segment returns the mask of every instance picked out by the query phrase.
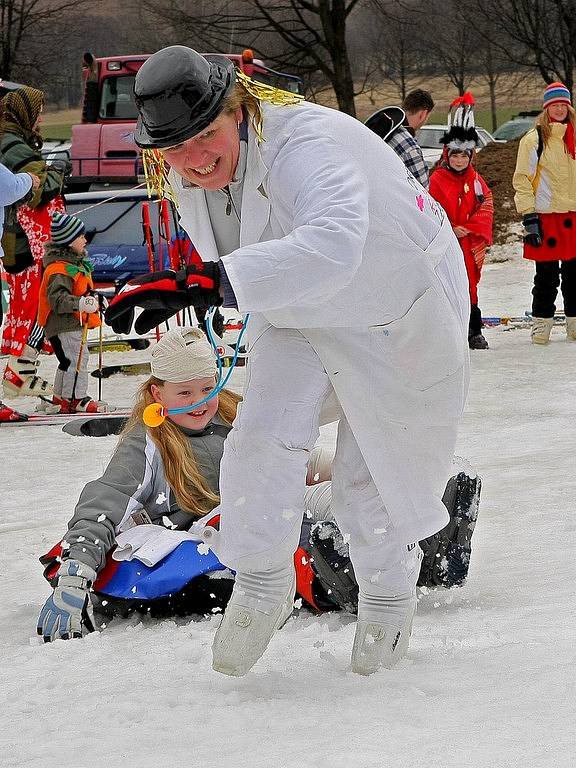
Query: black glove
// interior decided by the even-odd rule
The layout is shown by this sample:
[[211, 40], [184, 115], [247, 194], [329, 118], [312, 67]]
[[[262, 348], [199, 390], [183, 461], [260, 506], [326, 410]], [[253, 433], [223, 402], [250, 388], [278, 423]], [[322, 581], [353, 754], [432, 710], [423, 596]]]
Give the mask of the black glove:
[[63, 158], [57, 158], [52, 161], [48, 167], [48, 168], [53, 170], [60, 174], [64, 177], [70, 176], [72, 172], [72, 163], [70, 160]]
[[222, 298], [219, 293], [220, 277], [218, 264], [214, 262], [206, 262], [200, 265], [195, 264], [177, 272], [170, 270], [153, 273], [128, 281], [113, 299], [105, 313], [105, 320], [116, 333], [128, 333], [132, 326], [136, 306], [144, 309], [133, 326], [138, 334], [146, 333], [179, 311], [190, 306], [216, 306], [222, 304]]
[[523, 242], [528, 245], [535, 247], [539, 247], [542, 245], [543, 237], [542, 227], [538, 213], [531, 213], [523, 216], [522, 220], [525, 231]]
[[[218, 310], [216, 310], [213, 315], [212, 320], [212, 328], [217, 337], [223, 338], [224, 328], [224, 315]], [[198, 321], [199, 326], [207, 336], [207, 323], [206, 314], [209, 308], [197, 306], [195, 310], [196, 317]]]

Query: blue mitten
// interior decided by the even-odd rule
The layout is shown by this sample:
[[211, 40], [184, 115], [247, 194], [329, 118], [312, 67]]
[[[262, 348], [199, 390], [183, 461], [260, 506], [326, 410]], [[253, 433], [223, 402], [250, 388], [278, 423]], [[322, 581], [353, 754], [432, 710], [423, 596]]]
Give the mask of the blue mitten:
[[37, 625], [37, 633], [42, 636], [45, 642], [50, 642], [56, 639], [66, 639], [77, 637], [82, 637], [83, 631], [91, 632], [95, 630], [94, 620], [89, 593], [90, 588], [96, 577], [96, 572], [90, 567], [76, 560], [68, 560], [63, 562], [58, 572], [58, 580], [52, 596], [48, 598], [40, 613]]

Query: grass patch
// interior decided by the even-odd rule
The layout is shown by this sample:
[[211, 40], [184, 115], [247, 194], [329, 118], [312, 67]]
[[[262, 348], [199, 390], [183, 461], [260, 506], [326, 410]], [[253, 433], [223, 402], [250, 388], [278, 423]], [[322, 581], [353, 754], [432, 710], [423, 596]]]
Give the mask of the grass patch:
[[59, 123], [49, 124], [43, 123], [41, 127], [41, 131], [43, 138], [47, 140], [62, 139], [71, 139], [71, 134], [72, 124], [68, 123]]

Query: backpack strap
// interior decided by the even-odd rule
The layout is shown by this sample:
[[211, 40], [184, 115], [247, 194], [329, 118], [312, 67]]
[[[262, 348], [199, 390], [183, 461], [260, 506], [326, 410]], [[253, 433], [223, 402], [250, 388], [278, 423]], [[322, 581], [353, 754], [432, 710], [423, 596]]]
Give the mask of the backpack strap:
[[543, 150], [544, 146], [541, 127], [541, 126], [537, 124], [536, 129], [538, 137], [537, 154], [537, 160], [539, 163]]
[[537, 163], [534, 175], [530, 180], [535, 195], [539, 184], [541, 173], [540, 159], [543, 153], [544, 145], [542, 134], [541, 126], [537, 125], [535, 128], [537, 132], [538, 140], [536, 151], [537, 157]]

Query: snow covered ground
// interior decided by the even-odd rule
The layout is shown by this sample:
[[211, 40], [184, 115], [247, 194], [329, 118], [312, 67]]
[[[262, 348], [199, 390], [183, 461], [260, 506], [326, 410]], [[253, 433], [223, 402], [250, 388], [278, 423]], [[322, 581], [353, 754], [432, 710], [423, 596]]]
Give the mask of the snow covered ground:
[[[53, 427], [0, 428], [2, 451], [0, 649], [0, 767], [5, 768], [95, 768], [99, 766], [174, 768], [196, 765], [206, 768], [459, 768], [568, 768], [575, 765], [575, 705], [576, 621], [574, 577], [576, 475], [574, 418], [576, 344], [567, 344], [563, 328], [555, 327], [549, 348], [532, 347], [527, 329], [510, 330], [501, 327], [485, 330], [491, 349], [474, 353], [471, 392], [457, 451], [483, 476], [483, 492], [469, 578], [464, 588], [422, 594], [408, 658], [396, 669], [362, 679], [348, 669], [354, 626], [352, 617], [297, 615], [274, 638], [264, 658], [245, 679], [227, 678], [210, 671], [210, 644], [220, 617], [197, 621], [114, 621], [102, 632], [80, 640], [43, 645], [35, 635], [37, 613], [49, 593], [36, 557], [60, 538], [82, 485], [101, 470], [117, 438], [74, 438]], [[530, 305], [532, 266], [521, 261], [518, 246], [506, 246], [512, 260], [486, 265], [479, 298], [484, 315], [522, 315]], [[105, 399], [127, 406], [140, 377], [115, 377], [103, 382]], [[142, 358], [145, 353], [107, 354], [108, 362]], [[239, 387], [243, 371], [238, 369], [234, 381]]]

